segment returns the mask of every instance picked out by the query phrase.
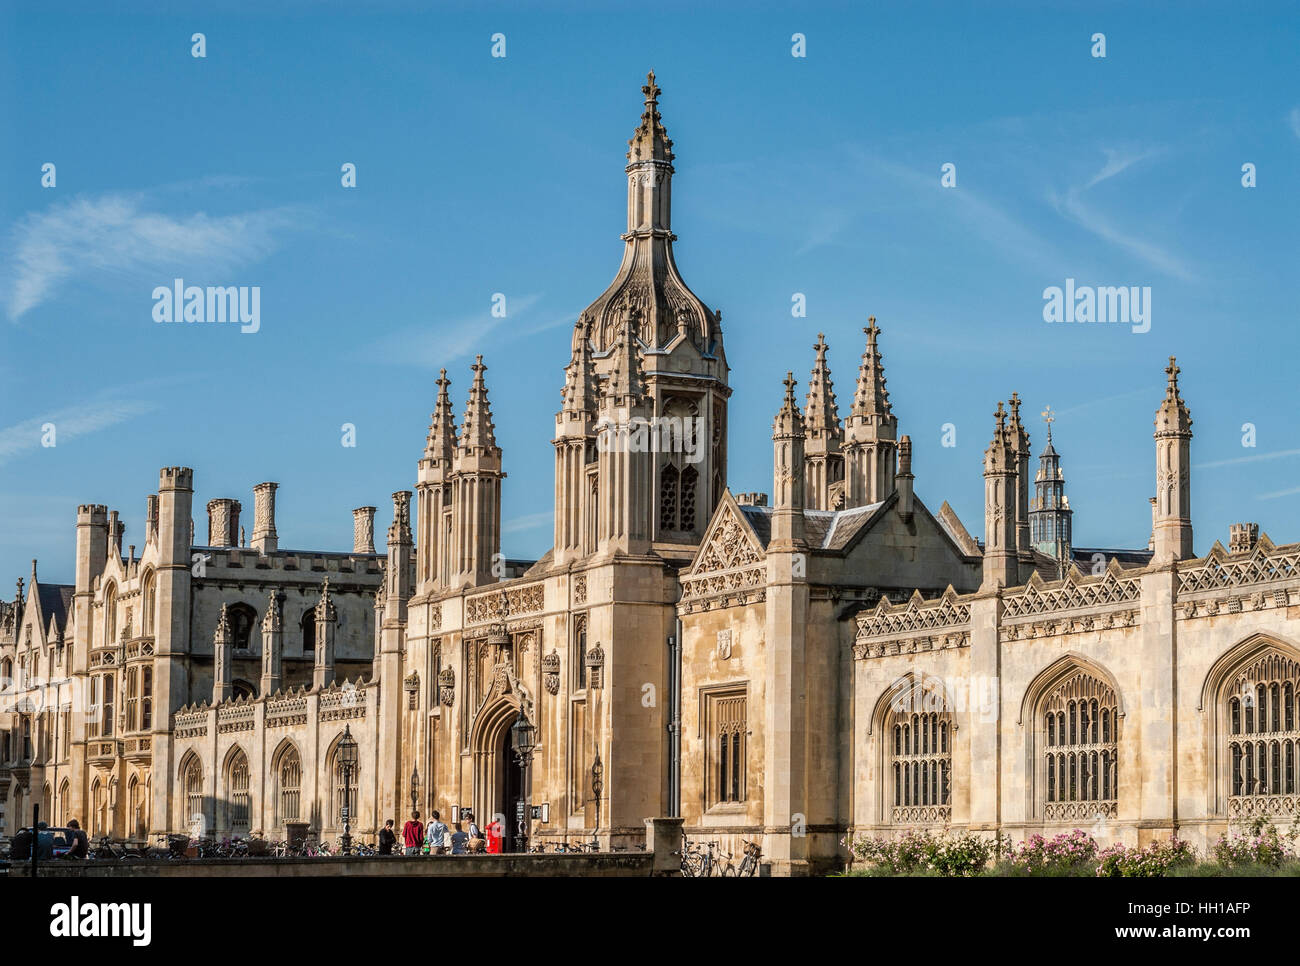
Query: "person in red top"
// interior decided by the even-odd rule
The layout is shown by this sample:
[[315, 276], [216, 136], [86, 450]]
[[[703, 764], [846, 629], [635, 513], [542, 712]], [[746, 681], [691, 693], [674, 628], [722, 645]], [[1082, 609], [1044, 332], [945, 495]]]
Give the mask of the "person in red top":
[[414, 810], [411, 814], [411, 819], [406, 822], [403, 828], [403, 838], [404, 854], [408, 856], [419, 854], [424, 839], [424, 826], [419, 820], [419, 812]]
[[486, 852], [492, 854], [500, 854], [502, 850], [502, 824], [498, 821], [493, 821], [486, 827]]

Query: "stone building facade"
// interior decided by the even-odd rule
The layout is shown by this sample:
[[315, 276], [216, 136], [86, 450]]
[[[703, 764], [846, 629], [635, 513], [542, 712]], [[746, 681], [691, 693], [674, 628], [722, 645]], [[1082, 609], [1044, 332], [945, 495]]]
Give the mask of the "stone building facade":
[[[802, 406], [790, 375], [774, 422], [771, 494], [729, 490], [726, 464], [729, 380], [720, 316], [688, 288], [674, 262], [670, 199], [674, 157], [651, 74], [627, 157], [627, 228], [616, 278], [575, 321], [555, 431], [554, 547], [538, 561], [508, 561], [501, 554], [502, 466], [482, 358], [475, 360], [459, 425], [444, 369], [413, 490], [397, 491], [384, 554], [375, 552], [372, 506], [355, 509], [352, 553], [280, 550], [275, 525], [276, 483], [255, 486], [252, 539], [244, 539], [235, 499], [209, 501], [207, 543], [192, 534], [193, 471], [163, 468], [138, 556], [105, 506], [78, 508], [75, 584], [47, 585], [33, 571], [0, 618], [0, 834], [11, 834], [35, 802], [57, 823], [77, 815], [93, 834], [136, 838], [189, 828], [226, 836], [305, 822], [324, 838], [340, 834], [345, 791], [336, 751], [346, 730], [361, 756], [347, 792], [354, 832], [365, 837], [412, 807], [503, 818], [512, 844], [520, 802], [547, 806], [531, 830], [535, 842], [596, 841], [609, 848], [642, 844], [647, 818], [680, 814], [688, 836], [720, 841], [732, 853], [756, 840], [775, 874], [806, 874], [844, 861], [846, 836], [944, 827], [1014, 835], [1086, 826], [1103, 839], [1139, 842], [1176, 833], [1202, 846], [1238, 818], [1295, 815], [1300, 765], [1300, 545], [1276, 547], [1252, 525], [1235, 526], [1229, 546], [1195, 557], [1190, 519], [1190, 420], [1172, 359], [1156, 422], [1152, 532], [1137, 549], [1077, 548], [1061, 459], [1050, 439], [1034, 461], [1017, 394], [999, 406], [984, 463], [984, 539], [975, 539], [946, 502], [933, 512], [916, 491], [912, 447], [888, 396], [880, 326], [869, 319], [851, 401], [841, 419], [825, 339], [819, 336]], [[536, 727], [536, 748], [526, 777], [514, 758], [510, 728], [522, 715]]]

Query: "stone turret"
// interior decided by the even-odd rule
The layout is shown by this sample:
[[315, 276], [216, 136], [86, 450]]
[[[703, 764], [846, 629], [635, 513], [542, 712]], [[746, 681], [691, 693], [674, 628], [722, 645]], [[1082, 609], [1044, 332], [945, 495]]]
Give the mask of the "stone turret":
[[850, 415], [845, 426], [844, 463], [846, 508], [869, 505], [881, 502], [893, 492], [896, 461], [897, 417], [893, 414], [886, 385], [882, 359], [878, 345], [879, 328], [873, 316], [864, 332], [868, 338], [866, 349], [863, 355]]
[[774, 465], [772, 532], [768, 551], [788, 551], [804, 548], [804, 513], [805, 425], [794, 395], [795, 380], [789, 371], [784, 381], [786, 392], [782, 407], [775, 418], [773, 427]]
[[283, 594], [273, 588], [269, 594], [266, 611], [261, 624], [262, 640], [262, 672], [260, 684], [260, 694], [264, 697], [271, 695], [280, 689], [283, 682], [283, 629], [282, 606]]
[[474, 374], [454, 461], [452, 503], [454, 518], [452, 538], [453, 583], [458, 586], [475, 586], [493, 582], [501, 576], [499, 566], [501, 512], [502, 450], [497, 446], [487, 389], [483, 375], [487, 368], [479, 355], [472, 367]]
[[1032, 552], [1030, 535], [1029, 512], [1030, 503], [1029, 484], [1030, 438], [1022, 422], [1020, 414], [1021, 402], [1017, 392], [1012, 392], [1010, 399], [1010, 438], [1016, 470], [1015, 503], [1016, 537], [1017, 553], [1023, 564], [1032, 566]]
[[636, 336], [639, 316], [634, 312], [627, 317], [623, 336], [614, 351], [613, 366], [602, 393], [597, 429], [600, 548], [603, 552], [642, 553], [648, 548], [652, 533], [652, 454], [650, 450], [648, 419], [653, 413], [645, 392]]
[[588, 333], [589, 318], [583, 315], [576, 325], [571, 360], [565, 371], [561, 410], [556, 414], [555, 467], [554, 557], [557, 564], [566, 563], [593, 549], [589, 538], [590, 520], [595, 508], [590, 497], [586, 467], [595, 455], [595, 431], [600, 397]]
[[806, 445], [805, 452], [805, 498], [808, 509], [834, 510], [832, 491], [844, 476], [844, 431], [838, 413], [831, 375], [826, 356], [827, 346], [820, 332], [814, 348], [816, 355], [805, 406]]
[[321, 596], [314, 608], [315, 634], [315, 642], [313, 678], [313, 687], [318, 688], [326, 687], [335, 680], [335, 631], [337, 623], [337, 610], [330, 596], [328, 576], [323, 582]]
[[214, 667], [212, 699], [213, 704], [228, 700], [232, 695], [233, 634], [228, 615], [227, 606], [223, 602], [213, 642]]
[[457, 448], [455, 419], [449, 392], [450, 381], [443, 368], [436, 383], [438, 391], [423, 455], [419, 462], [416, 493], [419, 532], [417, 566], [417, 581], [422, 593], [436, 586], [445, 586], [451, 577], [451, 545], [453, 484], [452, 479]]
[[1189, 412], [1179, 393], [1177, 360], [1171, 355], [1166, 372], [1168, 379], [1165, 396], [1156, 414], [1155, 430], [1157, 477], [1156, 514], [1154, 526], [1154, 552], [1157, 559], [1186, 559], [1194, 557], [1190, 499], [1191, 467], [1190, 461], [1191, 421]]
[[985, 501], [985, 542], [983, 560], [984, 587], [1001, 587], [1018, 583], [1018, 560], [1016, 546], [1015, 492], [1016, 473], [1015, 455], [1003, 405], [1000, 401], [995, 414], [995, 428], [992, 440], [984, 455]]

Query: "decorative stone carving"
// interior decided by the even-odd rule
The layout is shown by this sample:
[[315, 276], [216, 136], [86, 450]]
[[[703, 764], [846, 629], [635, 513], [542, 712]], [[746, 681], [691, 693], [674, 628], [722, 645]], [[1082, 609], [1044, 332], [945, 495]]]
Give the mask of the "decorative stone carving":
[[446, 667], [438, 674], [439, 700], [442, 705], [450, 707], [454, 703], [455, 683], [455, 673], [452, 667]]
[[732, 650], [732, 630], [729, 628], [717, 631], [716, 644], [716, 649], [717, 655], [720, 660], [729, 660]]
[[557, 652], [553, 650], [550, 654], [545, 655], [542, 659], [543, 683], [548, 693], [554, 696], [558, 694], [560, 687], [560, 680], [561, 660]]
[[603, 677], [604, 651], [599, 644], [593, 644], [587, 651], [585, 659], [587, 670], [588, 688], [598, 689], [603, 687]]

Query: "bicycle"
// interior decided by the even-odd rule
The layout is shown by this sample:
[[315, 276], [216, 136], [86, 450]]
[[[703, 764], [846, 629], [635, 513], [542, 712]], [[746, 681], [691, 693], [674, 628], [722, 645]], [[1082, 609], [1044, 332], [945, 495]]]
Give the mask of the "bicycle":
[[738, 877], [753, 877], [758, 871], [759, 860], [761, 856], [761, 849], [758, 844], [754, 842], [744, 841], [744, 857], [737, 873]]

